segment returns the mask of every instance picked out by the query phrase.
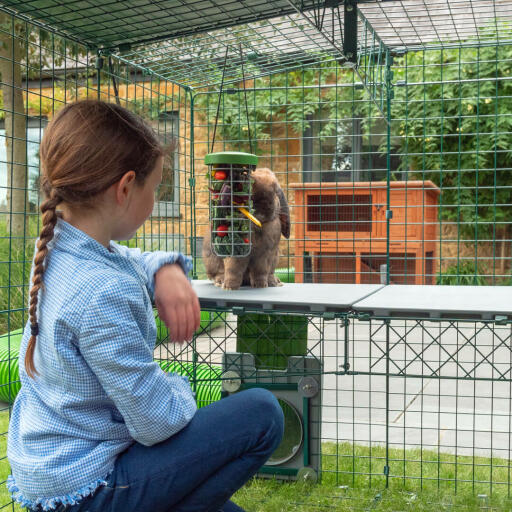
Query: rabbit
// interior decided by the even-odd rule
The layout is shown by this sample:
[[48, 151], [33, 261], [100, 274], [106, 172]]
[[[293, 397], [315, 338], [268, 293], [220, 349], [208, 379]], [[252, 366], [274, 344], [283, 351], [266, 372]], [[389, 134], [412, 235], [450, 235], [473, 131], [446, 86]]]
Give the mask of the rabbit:
[[250, 286], [256, 288], [283, 286], [281, 282], [274, 273], [279, 257], [279, 242], [282, 233], [288, 240], [290, 233], [290, 219], [288, 203], [274, 173], [269, 168], [258, 168], [252, 174], [252, 202], [255, 216], [262, 224], [261, 228], [252, 223], [251, 228], [252, 247], [249, 255], [242, 257], [219, 257], [212, 251], [211, 234], [209, 230], [204, 239], [202, 253], [208, 278], [216, 285], [225, 289], [235, 290], [242, 286]]

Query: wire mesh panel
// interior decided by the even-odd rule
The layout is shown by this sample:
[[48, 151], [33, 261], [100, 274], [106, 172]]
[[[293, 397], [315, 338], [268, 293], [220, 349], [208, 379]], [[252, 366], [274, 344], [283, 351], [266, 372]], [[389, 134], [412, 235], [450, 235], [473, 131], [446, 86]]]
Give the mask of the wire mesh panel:
[[[283, 457], [276, 456], [268, 463], [267, 473], [279, 476], [296, 476], [297, 468], [309, 464], [302, 461], [306, 458], [320, 462], [326, 440], [334, 443], [336, 426], [336, 380], [334, 376], [342, 359], [345, 322], [341, 319], [325, 319], [321, 316], [282, 312], [265, 312], [235, 307], [222, 311], [203, 308], [203, 314], [210, 314], [210, 323], [204, 323], [197, 333], [193, 344], [179, 347], [164, 338], [155, 351], [155, 357], [162, 361], [172, 361], [186, 371], [189, 364], [194, 363], [198, 370], [188, 372], [193, 388], [203, 397], [210, 397], [212, 402], [228, 392], [256, 386], [271, 389], [285, 404], [283, 409], [297, 412], [300, 423], [300, 437], [296, 437], [297, 431], [293, 420], [285, 429], [285, 434], [281, 450]], [[319, 384], [317, 400], [307, 406], [303, 406], [303, 399], [299, 393], [298, 384], [303, 377], [314, 378]], [[217, 372], [216, 378], [200, 375], [204, 368]], [[232, 388], [233, 370], [241, 377], [237, 387]], [[291, 463], [295, 471], [287, 472]], [[226, 367], [226, 361], [232, 362]]]
[[[506, 45], [411, 52], [395, 60], [393, 114], [394, 120], [392, 145], [399, 156], [399, 168], [391, 170], [394, 175], [406, 172], [408, 176], [432, 181], [441, 189], [438, 204], [434, 205], [426, 198], [410, 210], [420, 215], [420, 223], [427, 239], [437, 238], [437, 251], [433, 261], [438, 283], [510, 284], [510, 201], [509, 184], [510, 170], [508, 136], [511, 124], [509, 108], [510, 84], [509, 77], [512, 55], [512, 46]], [[433, 208], [438, 209], [437, 222], [425, 218]], [[439, 234], [434, 235], [434, 226]]]
[[100, 53], [96, 58], [98, 70], [97, 98], [117, 103], [134, 111], [145, 119], [154, 129], [164, 146], [164, 162], [162, 183], [157, 191], [152, 215], [131, 241], [130, 246], [137, 246], [144, 250], [177, 250], [190, 255], [196, 243], [192, 218], [193, 212], [192, 206], [194, 199], [191, 194], [190, 183], [192, 162], [191, 157], [191, 142], [193, 129], [190, 116], [190, 95], [181, 87], [149, 74], [135, 65], [131, 65], [114, 57]]
[[[381, 251], [386, 253], [386, 186], [387, 164], [379, 146], [386, 141], [386, 122], [370, 94], [352, 72], [327, 59], [321, 66], [313, 66], [300, 70], [257, 79], [245, 88], [227, 88], [220, 93], [213, 91], [197, 92], [194, 102], [195, 146], [198, 207], [197, 212], [198, 233], [203, 233], [207, 227], [207, 212], [204, 207], [207, 196], [206, 169], [199, 163], [215, 130], [217, 137], [216, 150], [252, 151], [258, 153], [259, 167], [269, 167], [276, 175], [290, 203], [292, 222], [292, 236], [289, 243], [282, 242], [279, 267], [295, 269], [295, 282], [310, 282], [319, 271], [318, 260], [349, 252], [357, 252], [373, 243], [381, 245]], [[360, 282], [360, 267], [349, 282]]]
[[487, 322], [465, 321], [433, 321], [398, 318], [355, 320], [350, 324], [350, 372], [340, 380], [340, 396], [339, 419], [345, 456], [353, 462], [352, 478], [370, 485], [383, 485], [383, 478], [391, 485], [405, 486], [408, 490], [449, 490], [510, 496], [510, 470], [510, 326]]
[[[87, 98], [95, 98], [118, 103], [136, 112], [147, 120], [157, 132], [167, 149], [164, 170], [164, 182], [159, 190], [153, 215], [130, 244], [136, 244], [149, 249], [178, 249], [189, 254], [193, 236], [193, 224], [190, 219], [192, 200], [189, 187], [190, 165], [190, 134], [189, 99], [184, 90], [163, 80], [148, 76], [135, 66], [122, 65], [114, 58], [93, 54], [84, 47], [16, 18], [2, 13], [2, 70], [4, 78], [1, 135], [3, 144], [1, 157], [2, 173], [0, 182], [3, 250], [2, 263], [2, 302], [0, 318], [0, 329], [4, 332], [24, 326], [28, 276], [35, 238], [39, 232], [39, 162], [38, 147], [47, 123], [66, 102]], [[8, 75], [7, 71], [12, 68], [15, 74]]]
[[[313, 262], [323, 257], [336, 258], [338, 254], [354, 253], [354, 282], [361, 282], [363, 274], [381, 271], [368, 265], [368, 255], [384, 258], [389, 282], [425, 284], [508, 284], [510, 275], [509, 164], [508, 72], [511, 64], [510, 45], [415, 51], [389, 58], [383, 86], [390, 98], [381, 110], [376, 91], [368, 89], [358, 76], [328, 60], [323, 65], [255, 80], [247, 89], [232, 87], [222, 91], [219, 113], [217, 91], [196, 94], [194, 114], [196, 121], [196, 155], [201, 157], [217, 120], [223, 149], [256, 150], [261, 165], [272, 168], [287, 191], [295, 232], [287, 247], [283, 246], [281, 267], [297, 267], [296, 279], [309, 280], [321, 267]], [[207, 186], [198, 181], [198, 197], [202, 198]], [[196, 166], [197, 176], [202, 177], [203, 167]], [[205, 223], [200, 212], [197, 225]]]
[[[201, 255], [202, 238], [209, 227], [207, 170], [203, 158], [209, 151], [243, 151], [257, 154], [260, 167], [269, 167], [276, 175], [291, 208], [292, 234], [280, 247], [279, 274], [281, 281], [405, 285], [510, 285], [511, 260], [510, 197], [512, 112], [510, 71], [512, 64], [510, 0], [306, 2], [169, 1], [155, 2], [59, 2], [5, 1], [0, 13], [0, 72], [2, 79], [0, 166], [0, 399], [4, 402], [0, 430], [6, 435], [9, 405], [19, 389], [17, 352], [26, 315], [30, 263], [39, 227], [39, 144], [48, 121], [66, 102], [89, 97], [118, 103], [142, 115], [156, 129], [167, 149], [162, 183], [151, 218], [128, 244], [147, 250], [178, 250], [194, 256], [194, 278], [206, 278]], [[429, 320], [430, 313], [396, 318], [374, 313], [344, 318], [286, 312], [274, 313], [205, 307], [193, 344], [178, 346], [169, 341], [167, 330], [157, 317], [158, 341], [155, 356], [164, 370], [188, 375], [201, 408], [223, 397], [225, 354], [248, 353], [254, 356], [252, 375], [257, 384], [282, 384], [276, 372], [289, 372], [288, 360], [305, 356], [321, 368], [321, 405], [317, 407], [311, 456], [321, 457], [322, 485], [299, 494], [296, 486], [279, 511], [301, 502], [304, 510], [315, 510], [323, 500], [332, 508], [369, 511], [388, 503], [391, 511], [416, 507], [467, 510], [490, 507], [489, 494], [508, 499], [510, 479], [510, 325], [478, 318]], [[248, 487], [246, 496], [251, 505], [277, 487]], [[468, 489], [475, 497], [460, 503], [452, 493]], [[436, 498], [423, 502], [416, 491], [438, 491]], [[380, 491], [392, 487], [406, 491], [391, 498]], [[14, 509], [8, 496], [0, 493], [0, 505]], [[1, 479], [9, 473], [3, 453]]]
[[11, 502], [4, 483], [10, 469], [4, 451], [10, 408], [20, 387], [18, 354], [23, 329], [28, 319], [27, 311], [30, 269], [36, 240], [41, 227], [39, 208], [42, 199], [40, 185], [39, 145], [47, 124], [66, 103], [87, 98], [115, 102], [141, 115], [155, 129], [166, 149], [163, 183], [157, 193], [155, 207], [151, 217], [128, 244], [147, 250], [178, 250], [190, 254], [195, 243], [189, 181], [191, 174], [190, 142], [191, 136], [189, 97], [183, 89], [164, 80], [148, 76], [137, 66], [119, 62], [115, 57], [97, 54], [87, 47], [20, 18], [0, 11], [0, 73], [2, 78], [0, 120], [0, 398], [0, 429], [3, 442], [0, 457], [0, 507]]

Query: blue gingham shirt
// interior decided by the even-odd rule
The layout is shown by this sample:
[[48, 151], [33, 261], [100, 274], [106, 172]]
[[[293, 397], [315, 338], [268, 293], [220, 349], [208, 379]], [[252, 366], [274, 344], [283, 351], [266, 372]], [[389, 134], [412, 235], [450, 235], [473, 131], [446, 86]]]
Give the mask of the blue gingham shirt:
[[193, 393], [186, 379], [176, 374], [165, 374], [153, 359], [156, 331], [151, 300], [154, 289], [154, 274], [162, 265], [178, 262], [188, 275], [191, 265], [190, 259], [174, 252], [144, 252], [111, 243], [110, 251], [95, 240], [59, 218], [51, 244], [44, 275], [44, 289], [39, 292], [38, 315], [39, 330], [34, 357], [35, 368], [39, 375], [33, 380], [26, 375], [23, 362], [31, 328], [26, 325], [19, 355], [21, 388], [13, 407], [9, 428], [7, 453], [12, 472], [8, 479], [8, 487], [14, 499], [23, 506], [51, 510], [61, 503], [74, 504], [105, 483], [105, 479], [112, 470], [117, 456], [135, 441], [148, 446], [165, 440], [186, 426], [196, 411]]

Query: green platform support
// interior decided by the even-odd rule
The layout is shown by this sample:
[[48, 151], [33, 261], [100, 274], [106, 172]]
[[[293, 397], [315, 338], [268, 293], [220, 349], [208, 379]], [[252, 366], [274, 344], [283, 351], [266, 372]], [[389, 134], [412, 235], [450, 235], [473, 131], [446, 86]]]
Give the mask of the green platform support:
[[258, 314], [249, 313], [238, 316], [236, 351], [240, 353], [249, 353], [254, 355], [256, 368], [269, 369], [287, 369], [289, 356], [305, 356], [307, 352], [308, 318], [299, 316]]

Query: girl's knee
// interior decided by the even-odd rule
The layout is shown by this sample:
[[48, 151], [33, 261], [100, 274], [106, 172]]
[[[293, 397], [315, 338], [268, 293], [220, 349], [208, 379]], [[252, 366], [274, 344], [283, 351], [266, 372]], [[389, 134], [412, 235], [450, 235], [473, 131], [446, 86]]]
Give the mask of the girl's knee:
[[244, 392], [249, 400], [253, 407], [261, 409], [261, 412], [274, 416], [278, 416], [283, 414], [281, 408], [277, 399], [273, 393], [266, 389], [262, 388], [253, 388]]
[[267, 390], [262, 388], [252, 388], [252, 389], [245, 391], [246, 397], [262, 423], [263, 430], [274, 429], [276, 437], [281, 441], [284, 429], [284, 416], [283, 411], [277, 399], [274, 394]]

